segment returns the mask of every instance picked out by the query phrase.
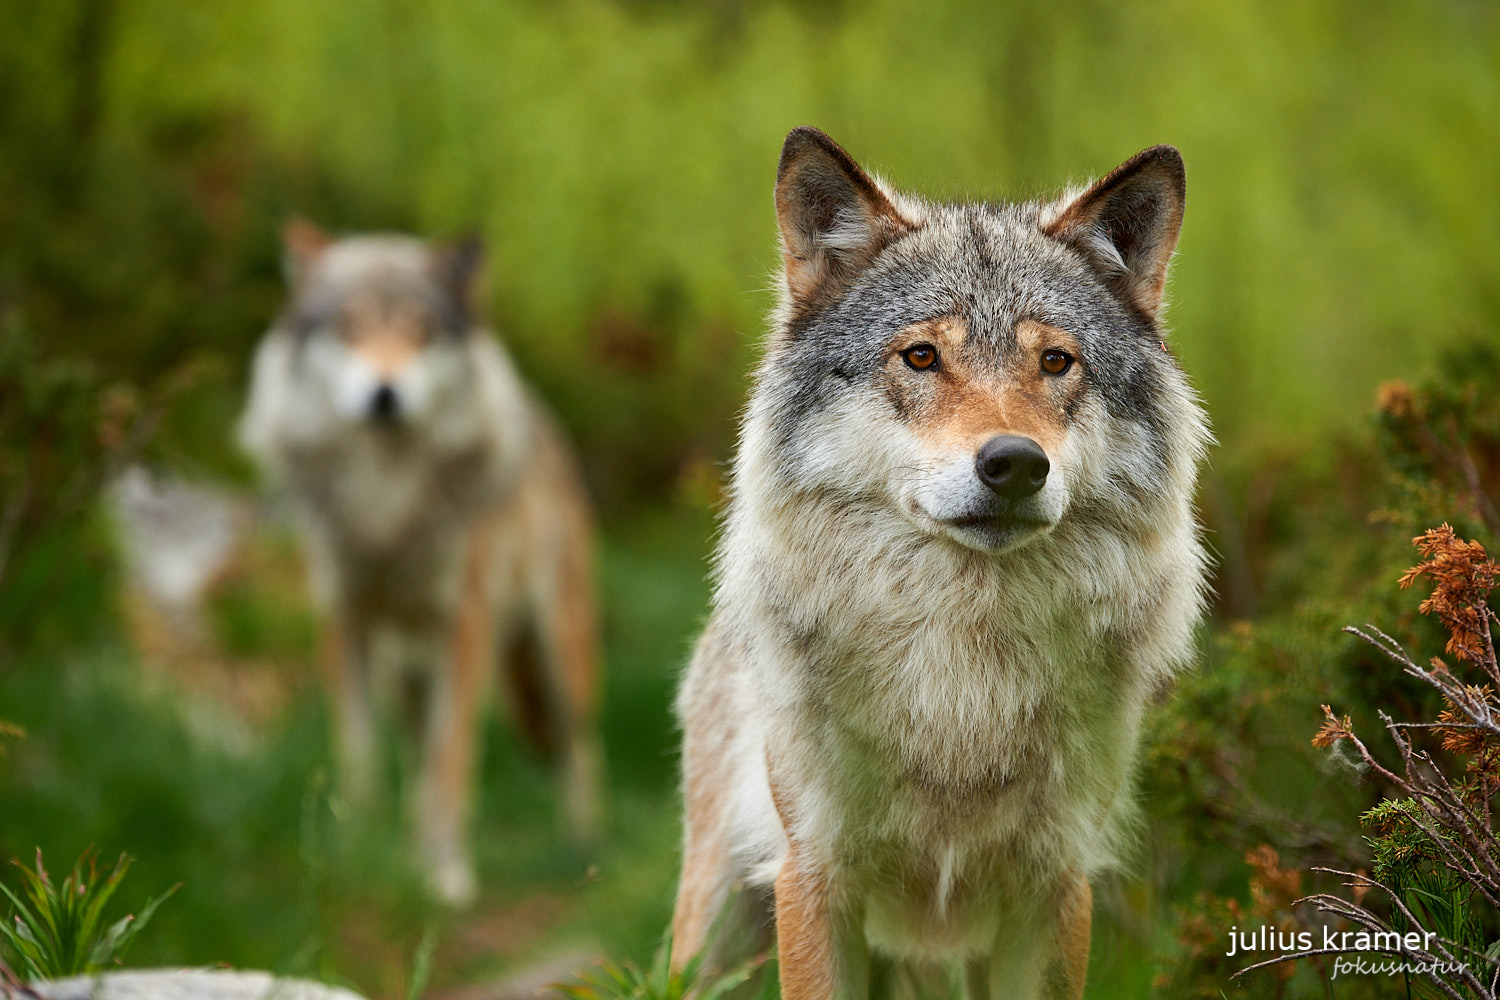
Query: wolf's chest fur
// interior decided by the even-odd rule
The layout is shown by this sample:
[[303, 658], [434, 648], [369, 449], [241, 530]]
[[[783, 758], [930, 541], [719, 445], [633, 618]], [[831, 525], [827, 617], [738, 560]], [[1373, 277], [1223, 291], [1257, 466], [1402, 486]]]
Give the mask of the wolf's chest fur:
[[356, 428], [340, 439], [308, 450], [298, 463], [298, 484], [317, 516], [342, 537], [343, 546], [373, 555], [384, 552], [396, 555], [402, 548], [436, 543], [435, 536], [458, 530], [476, 511], [494, 503], [496, 473], [479, 440], [467, 447], [437, 451], [418, 441], [391, 440], [385, 431]]
[[909, 535], [871, 516], [811, 511], [822, 527], [786, 541], [775, 531], [753, 529], [761, 559], [753, 569], [752, 619], [772, 626], [758, 629], [757, 644], [785, 666], [773, 670], [780, 700], [791, 690], [856, 757], [920, 793], [946, 791], [961, 798], [1000, 791], [1053, 752], [1068, 749], [1067, 732], [1094, 727], [1121, 693], [1105, 645], [1111, 619], [1123, 609], [1087, 605], [1069, 577], [1088, 556], [1070, 534], [1058, 552], [1050, 538], [1005, 559], [970, 552], [944, 540], [912, 542]]
[[825, 718], [831, 742], [843, 751], [839, 759], [851, 772], [870, 772], [858, 784], [881, 784], [880, 794], [904, 797], [938, 810], [980, 808], [1030, 782], [1028, 775], [1058, 742], [1068, 707], [1060, 683], [1079, 668], [1071, 643], [1033, 643], [1004, 629], [1004, 608], [997, 606], [986, 617], [966, 621], [944, 616], [874, 628], [885, 648], [874, 648], [866, 641], [850, 642], [841, 649], [830, 648], [839, 638], [814, 643], [803, 666], [814, 711]]
[[403, 440], [380, 430], [352, 428], [339, 435], [288, 449], [286, 466], [309, 532], [314, 585], [324, 597], [420, 628], [445, 618], [458, 603], [469, 538], [478, 525], [504, 501], [506, 476], [501, 461], [481, 438], [457, 447], [435, 448], [420, 440]]
[[[1110, 650], [1111, 624], [1129, 613], [1127, 590], [1108, 608], [1081, 601], [1077, 582], [1089, 560], [1087, 546], [1071, 533], [1003, 561], [940, 541], [915, 545], [847, 511], [788, 542], [777, 532], [756, 531], [753, 597], [748, 662], [766, 732], [765, 751], [801, 787], [794, 834], [825, 845], [848, 886], [866, 897], [869, 938], [897, 949], [899, 942], [879, 929], [925, 927], [927, 950], [967, 950], [1020, 904], [1009, 872], [1024, 871], [1033, 886], [1072, 868], [1096, 870], [1108, 860], [1139, 714], [1140, 683]], [[726, 566], [726, 585], [735, 584], [735, 566]]]

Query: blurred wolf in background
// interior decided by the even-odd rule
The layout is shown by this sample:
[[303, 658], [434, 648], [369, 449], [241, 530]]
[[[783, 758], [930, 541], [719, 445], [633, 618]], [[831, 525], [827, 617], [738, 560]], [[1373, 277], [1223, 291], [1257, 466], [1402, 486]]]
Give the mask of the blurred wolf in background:
[[394, 234], [333, 239], [297, 220], [284, 233], [291, 291], [287, 308], [256, 351], [241, 442], [292, 495], [304, 525], [314, 594], [328, 617], [325, 661], [343, 795], [356, 804], [369, 801], [381, 769], [377, 699], [394, 690], [419, 761], [409, 801], [420, 856], [434, 894], [457, 905], [471, 900], [477, 888], [467, 841], [484, 709], [496, 669], [520, 728], [540, 748], [559, 757], [573, 832], [589, 835], [595, 820], [599, 759], [595, 729], [597, 639], [592, 596], [591, 521], [576, 461], [553, 419], [528, 391], [497, 341], [474, 316], [471, 286], [481, 255], [476, 241], [445, 247]]
[[1193, 632], [1203, 610], [1205, 561], [1191, 500], [1208, 433], [1198, 401], [1163, 343], [1158, 314], [1185, 202], [1183, 161], [1169, 146], [1145, 150], [1087, 189], [1048, 203], [941, 205], [898, 193], [869, 176], [823, 132], [800, 127], [784, 143], [775, 192], [785, 265], [783, 296], [744, 420], [718, 562], [715, 607], [678, 694], [684, 737], [686, 845], [672, 941], [682, 959], [711, 944], [717, 961], [774, 920], [784, 1000], [866, 997], [872, 982], [947, 994], [956, 977], [968, 998], [1078, 998], [1088, 960], [1092, 878], [1114, 864], [1134, 811], [1129, 787], [1144, 708], [1193, 657]]

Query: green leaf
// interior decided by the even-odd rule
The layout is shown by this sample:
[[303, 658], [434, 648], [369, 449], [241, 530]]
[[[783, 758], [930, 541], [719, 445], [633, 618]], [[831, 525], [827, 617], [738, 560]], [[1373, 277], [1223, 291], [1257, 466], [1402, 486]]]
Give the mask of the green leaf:
[[28, 924], [34, 925], [38, 922], [21, 900], [6, 886], [0, 883], [0, 889], [10, 900], [15, 908], [14, 922], [19, 923], [23, 921]]
[[109, 964], [116, 953], [122, 939], [135, 918], [131, 915], [126, 915], [112, 925], [93, 947], [87, 959], [87, 971], [92, 971]]
[[[114, 894], [133, 861], [128, 855], [122, 853], [113, 870], [97, 891], [90, 891], [89, 885], [79, 885], [85, 891], [80, 894], [81, 914], [76, 931], [74, 960], [79, 972], [85, 971], [82, 964], [93, 964], [85, 959], [83, 950], [93, 938], [102, 918], [103, 910]], [[90, 857], [90, 883], [93, 883], [94, 867]]]
[[438, 937], [436, 924], [429, 922], [425, 928], [423, 935], [414, 952], [410, 977], [404, 996], [406, 1000], [418, 1000], [425, 991], [431, 977], [433, 957], [438, 943]]
[[672, 950], [672, 936], [670, 928], [664, 936], [660, 945], [656, 951], [650, 973], [650, 981], [664, 987], [668, 985], [670, 980], [670, 966]]
[[178, 883], [159, 896], [149, 900], [138, 916], [130, 923], [110, 961], [121, 960], [140, 933], [149, 923], [159, 906], [181, 888], [182, 883]]

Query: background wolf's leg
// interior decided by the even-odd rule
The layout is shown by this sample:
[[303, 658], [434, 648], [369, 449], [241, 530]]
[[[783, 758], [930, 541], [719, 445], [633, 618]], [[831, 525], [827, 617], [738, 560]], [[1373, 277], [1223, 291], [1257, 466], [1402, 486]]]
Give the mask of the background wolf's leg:
[[551, 594], [535, 608], [536, 629], [543, 665], [541, 688], [548, 703], [542, 708], [555, 735], [564, 790], [566, 815], [573, 835], [582, 842], [597, 834], [602, 762], [596, 723], [598, 676], [598, 655], [591, 566], [587, 551], [586, 525], [580, 524], [577, 531], [568, 535]]
[[446, 660], [431, 678], [421, 739], [419, 774], [413, 800], [418, 845], [432, 891], [440, 898], [455, 906], [470, 903], [478, 891], [467, 841], [475, 788], [482, 710], [488, 694], [487, 684], [495, 658], [495, 625], [485, 571], [487, 560], [481, 539], [471, 546], [461, 595], [442, 654]]
[[332, 719], [333, 752], [337, 769], [339, 795], [355, 810], [366, 810], [374, 801], [378, 763], [376, 722], [372, 702], [367, 630], [356, 616], [345, 612], [332, 617], [323, 632], [321, 656]]

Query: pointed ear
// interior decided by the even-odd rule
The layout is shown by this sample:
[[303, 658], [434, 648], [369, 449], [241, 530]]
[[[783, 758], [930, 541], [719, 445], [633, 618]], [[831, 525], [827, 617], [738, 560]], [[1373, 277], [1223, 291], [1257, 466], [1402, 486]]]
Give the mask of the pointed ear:
[[290, 285], [295, 286], [301, 283], [317, 258], [334, 240], [317, 226], [300, 217], [292, 217], [282, 225], [283, 259], [286, 278]]
[[818, 129], [806, 126], [794, 129], [785, 140], [778, 169], [775, 200], [787, 279], [794, 300], [807, 303], [828, 298], [842, 288], [892, 240], [911, 227], [877, 185], [839, 145]]
[[1169, 263], [1177, 242], [1185, 205], [1185, 168], [1179, 152], [1171, 146], [1160, 145], [1142, 151], [1109, 173], [1066, 206], [1044, 229], [1048, 234], [1078, 248], [1105, 273], [1124, 301], [1154, 321], [1159, 311]]
[[474, 297], [476, 278], [484, 260], [485, 252], [482, 238], [476, 233], [471, 232], [454, 242], [436, 246], [431, 257], [434, 276], [456, 301], [467, 306], [471, 305]]

